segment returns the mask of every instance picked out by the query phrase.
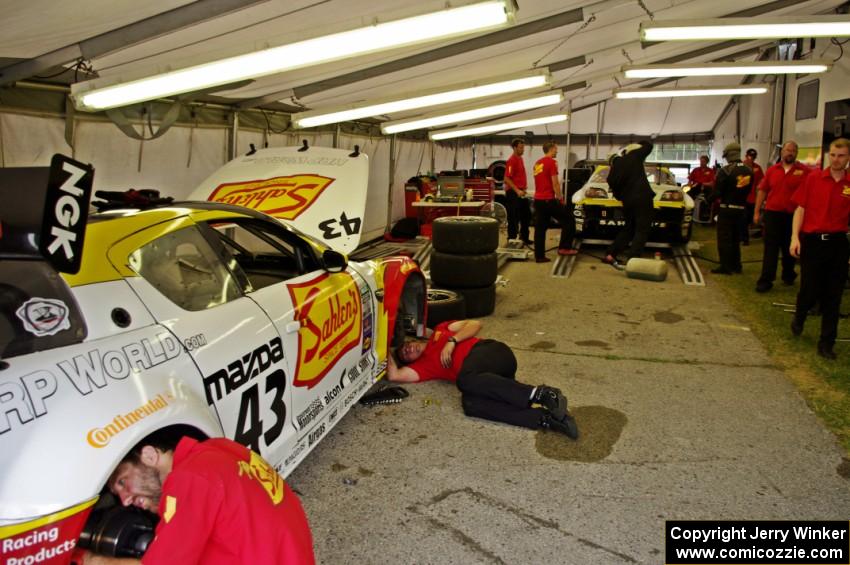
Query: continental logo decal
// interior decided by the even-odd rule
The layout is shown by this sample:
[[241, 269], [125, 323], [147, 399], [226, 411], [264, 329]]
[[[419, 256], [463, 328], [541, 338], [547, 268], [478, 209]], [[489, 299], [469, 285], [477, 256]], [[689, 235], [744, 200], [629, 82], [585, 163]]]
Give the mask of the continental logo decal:
[[362, 304], [359, 290], [352, 276], [346, 272], [331, 276], [327, 273], [309, 282], [288, 286], [295, 310], [295, 319], [301, 323], [298, 332], [298, 358], [294, 381], [295, 386], [311, 388], [317, 384], [345, 353], [358, 345], [361, 339], [362, 321]]
[[221, 184], [213, 191], [207, 200], [247, 207], [282, 219], [293, 220], [309, 207], [335, 179], [318, 175], [306, 174], [302, 175], [283, 176], [262, 180]]
[[285, 491], [284, 482], [280, 475], [260, 456], [256, 453], [252, 451], [250, 454], [250, 461], [238, 461], [238, 473], [240, 477], [244, 475], [255, 480], [261, 485], [268, 495], [274, 505], [278, 504], [283, 500]]
[[111, 439], [143, 419], [167, 407], [174, 399], [171, 393], [160, 394], [143, 405], [127, 413], [115, 416], [111, 422], [100, 428], [93, 428], [87, 433], [86, 438], [89, 445], [95, 448], [101, 448], [105, 447], [110, 443]]

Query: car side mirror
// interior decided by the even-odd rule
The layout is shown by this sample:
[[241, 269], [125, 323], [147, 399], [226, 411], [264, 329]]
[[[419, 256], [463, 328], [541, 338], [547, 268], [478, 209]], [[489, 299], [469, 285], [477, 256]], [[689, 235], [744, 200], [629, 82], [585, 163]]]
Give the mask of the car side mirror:
[[322, 258], [323, 266], [326, 271], [333, 273], [341, 272], [345, 270], [347, 266], [347, 259], [345, 255], [336, 251], [328, 249], [323, 252]]

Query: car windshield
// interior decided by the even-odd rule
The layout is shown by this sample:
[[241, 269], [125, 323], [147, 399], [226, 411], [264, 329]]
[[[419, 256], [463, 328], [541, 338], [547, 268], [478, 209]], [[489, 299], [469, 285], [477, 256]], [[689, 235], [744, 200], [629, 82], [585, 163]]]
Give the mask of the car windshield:
[[0, 264], [0, 358], [7, 358], [82, 342], [87, 334], [86, 327], [75, 301], [63, 279], [44, 260], [22, 259], [1, 259]]
[[602, 167], [596, 170], [591, 178], [588, 182], [591, 183], [607, 183], [608, 173], [609, 175], [610, 167]]
[[645, 169], [648, 181], [652, 184], [676, 185], [676, 181], [675, 177], [668, 168], [645, 164]]

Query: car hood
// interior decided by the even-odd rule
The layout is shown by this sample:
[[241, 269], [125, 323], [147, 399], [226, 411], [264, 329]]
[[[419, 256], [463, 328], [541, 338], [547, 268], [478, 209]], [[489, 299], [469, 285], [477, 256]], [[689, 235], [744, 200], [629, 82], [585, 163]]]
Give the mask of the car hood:
[[[588, 188], [601, 188], [609, 192], [609, 200], [615, 200], [610, 193], [610, 189], [607, 182], [588, 182], [572, 196], [572, 202], [579, 205], [585, 198], [585, 193]], [[655, 200], [659, 200], [661, 195], [665, 192], [670, 190], [683, 192], [682, 188], [677, 185], [649, 183], [651, 188], [655, 194]], [[685, 192], [682, 198], [686, 208], [692, 208], [694, 205], [693, 199]]]
[[286, 147], [263, 149], [228, 162], [200, 184], [190, 195], [191, 200], [205, 200], [240, 205], [262, 212], [289, 223], [335, 250], [347, 254], [359, 246], [362, 233], [368, 182], [369, 163], [367, 155], [346, 150], [321, 147]]

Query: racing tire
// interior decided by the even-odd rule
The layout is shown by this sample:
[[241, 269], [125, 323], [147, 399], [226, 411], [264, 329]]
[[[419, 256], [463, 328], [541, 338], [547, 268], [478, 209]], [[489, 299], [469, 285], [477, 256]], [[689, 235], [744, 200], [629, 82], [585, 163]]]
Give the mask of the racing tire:
[[466, 316], [469, 318], [476, 318], [491, 315], [495, 309], [496, 294], [495, 289], [495, 284], [480, 288], [476, 288], [456, 289], [463, 297], [466, 304]]
[[464, 296], [455, 291], [443, 289], [429, 289], [427, 293], [428, 302], [427, 311], [427, 327], [433, 328], [438, 324], [445, 321], [463, 320], [468, 316]]
[[479, 288], [491, 285], [495, 282], [498, 274], [497, 253], [491, 253], [471, 255], [464, 255], [445, 253], [436, 250], [432, 252], [430, 267], [430, 274], [432, 282], [439, 287], [454, 289]]
[[499, 221], [493, 217], [479, 216], [449, 216], [435, 219], [432, 225], [432, 242], [435, 250], [444, 253], [473, 255], [490, 253], [498, 249], [499, 239]]

